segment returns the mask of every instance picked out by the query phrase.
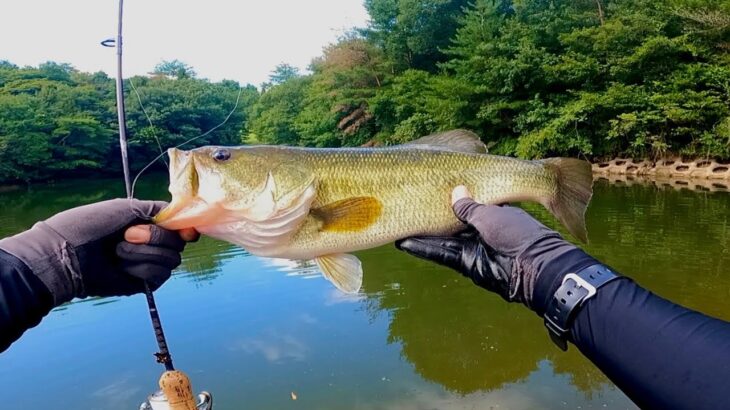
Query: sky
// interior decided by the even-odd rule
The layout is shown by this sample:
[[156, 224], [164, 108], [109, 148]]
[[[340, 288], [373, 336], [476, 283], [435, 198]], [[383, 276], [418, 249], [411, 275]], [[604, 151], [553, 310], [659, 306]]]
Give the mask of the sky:
[[[264, 82], [277, 64], [285, 62], [304, 70], [313, 58], [321, 54], [323, 47], [333, 42], [350, 28], [366, 26], [368, 17], [361, 0], [198, 0], [125, 0], [124, 5], [124, 77], [149, 73], [159, 61], [178, 59], [192, 66], [200, 77], [216, 81], [227, 79], [257, 85]], [[2, 0], [2, 12], [0, 16], [0, 60], [7, 60], [19, 66], [36, 65], [46, 61], [69, 63], [79, 70], [89, 72], [103, 71], [114, 77], [116, 71], [115, 49], [100, 46], [100, 40], [116, 37], [118, 0]]]

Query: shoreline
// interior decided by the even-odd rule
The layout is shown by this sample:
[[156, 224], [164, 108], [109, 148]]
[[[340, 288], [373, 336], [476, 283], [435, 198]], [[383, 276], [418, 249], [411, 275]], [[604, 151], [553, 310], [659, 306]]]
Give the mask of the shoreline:
[[686, 189], [695, 191], [716, 192], [730, 192], [730, 163], [726, 162], [707, 159], [684, 160], [676, 157], [672, 158], [665, 158], [654, 161], [644, 159], [640, 160], [629, 158], [616, 158], [612, 160], [592, 163], [594, 181], [604, 180], [616, 185], [653, 185], [660, 188]]
[[707, 159], [697, 159], [690, 161], [684, 161], [679, 158], [665, 158], [654, 161], [644, 159], [640, 160], [629, 158], [616, 158], [612, 160], [592, 163], [592, 169], [594, 174], [607, 176], [616, 175], [638, 176], [651, 178], [664, 179], [702, 180], [723, 181], [730, 183], [730, 163]]
[[730, 192], [730, 181], [722, 179], [711, 179], [672, 177], [662, 177], [642, 175], [612, 174], [598, 173], [594, 172], [593, 176], [594, 182], [604, 181], [612, 185], [625, 186], [632, 186], [636, 185], [647, 186], [654, 186], [657, 188], [671, 188], [677, 190], [685, 190], [705, 192]]

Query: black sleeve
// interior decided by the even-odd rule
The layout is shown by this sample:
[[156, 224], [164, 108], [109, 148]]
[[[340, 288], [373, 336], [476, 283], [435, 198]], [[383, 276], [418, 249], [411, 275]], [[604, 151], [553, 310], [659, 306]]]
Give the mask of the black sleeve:
[[[730, 395], [730, 323], [687, 309], [662, 298], [643, 288], [628, 278], [622, 278], [608, 283], [581, 307], [571, 326], [572, 342], [629, 397], [642, 408], [680, 409], [716, 409], [725, 406]], [[541, 308], [545, 306], [565, 274], [597, 262], [580, 250], [551, 263], [546, 269], [546, 278], [535, 289]]]
[[37, 325], [40, 321], [53, 307], [53, 299], [51, 294], [45, 286], [30, 270], [23, 262], [0, 249], [0, 352], [4, 351], [28, 329]]

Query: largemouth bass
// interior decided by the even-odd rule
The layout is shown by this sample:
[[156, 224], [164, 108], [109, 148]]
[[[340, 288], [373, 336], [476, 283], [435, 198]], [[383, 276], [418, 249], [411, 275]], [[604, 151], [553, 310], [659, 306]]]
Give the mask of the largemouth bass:
[[584, 214], [592, 193], [591, 164], [577, 159], [555, 158], [533, 161], [490, 155], [476, 135], [462, 129], [428, 136], [405, 145], [383, 148], [351, 148], [323, 149], [276, 146], [202, 147], [188, 151], [169, 149], [171, 203], [153, 219], [156, 224], [169, 229], [194, 228], [201, 233], [237, 244], [253, 254], [266, 257], [315, 260], [325, 277], [341, 290], [350, 293], [359, 291], [362, 280], [362, 268], [359, 260], [348, 252], [376, 247], [408, 236], [453, 234], [465, 226], [454, 216], [450, 203], [451, 192], [457, 185], [465, 185], [478, 202], [499, 203], [515, 201], [535, 201], [541, 203], [577, 238], [586, 241]]

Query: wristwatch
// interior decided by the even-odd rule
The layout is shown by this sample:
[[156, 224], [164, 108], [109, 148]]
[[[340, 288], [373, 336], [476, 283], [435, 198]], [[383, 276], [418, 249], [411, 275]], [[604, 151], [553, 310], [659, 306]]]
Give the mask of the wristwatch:
[[571, 323], [581, 306], [589, 299], [595, 295], [598, 289], [607, 283], [620, 277], [607, 266], [600, 264], [595, 264], [574, 273], [569, 273], [564, 277], [561, 285], [556, 291], [548, 305], [544, 318], [544, 323], [553, 342], [563, 351], [567, 351], [567, 343]]

